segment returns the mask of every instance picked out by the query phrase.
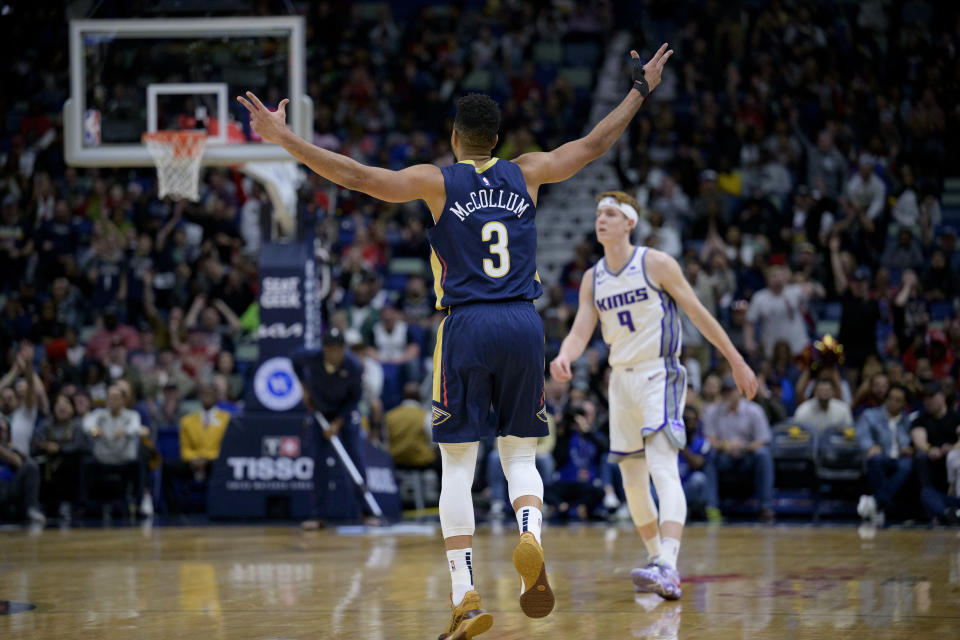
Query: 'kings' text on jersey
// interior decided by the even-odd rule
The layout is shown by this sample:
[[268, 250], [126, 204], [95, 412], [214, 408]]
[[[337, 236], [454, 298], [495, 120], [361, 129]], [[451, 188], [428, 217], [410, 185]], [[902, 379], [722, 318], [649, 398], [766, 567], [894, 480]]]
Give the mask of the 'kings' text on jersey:
[[680, 355], [682, 338], [679, 310], [676, 303], [669, 294], [648, 280], [645, 269], [646, 248], [636, 248], [625, 265], [616, 273], [609, 271], [605, 259], [600, 260], [594, 267], [594, 301], [597, 308], [604, 340], [610, 347], [609, 361], [612, 366], [634, 364], [659, 358], [673, 358]]

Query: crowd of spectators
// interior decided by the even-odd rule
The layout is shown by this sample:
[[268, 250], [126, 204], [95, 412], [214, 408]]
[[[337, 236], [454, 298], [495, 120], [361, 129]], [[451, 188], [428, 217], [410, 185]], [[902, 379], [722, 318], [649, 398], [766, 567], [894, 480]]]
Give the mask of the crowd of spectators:
[[[488, 92], [503, 105], [500, 157], [554, 147], [582, 132], [605, 39], [618, 24], [634, 25], [633, 46], [645, 52], [668, 40], [678, 55], [614, 154], [621, 185], [637, 197], [645, 213], [634, 240], [678, 257], [702, 302], [721, 322], [760, 375], [761, 393], [753, 402], [738, 397], [723, 365], [690, 322], [684, 322], [684, 360], [688, 373], [688, 446], [679, 459], [693, 512], [715, 520], [727, 509], [730, 482], [748, 480], [759, 517], [773, 518], [777, 477], [772, 443], [777, 425], [790, 420], [818, 433], [834, 428], [852, 430], [865, 474], [859, 513], [875, 523], [906, 493], [922, 494], [927, 516], [948, 520], [955, 515], [959, 329], [956, 231], [940, 201], [947, 170], [957, 163], [960, 24], [936, 2], [768, 3], [682, 5], [651, 0], [628, 7], [616, 3], [558, 2], [368, 7], [333, 1], [307, 6], [309, 94], [315, 98], [315, 143], [367, 163], [398, 168], [417, 162], [451, 163], [448, 139], [454, 99], [466, 91]], [[0, 385], [0, 501], [37, 520], [88, 502], [119, 478], [127, 502], [150, 514], [154, 496], [176, 509], [184, 485], [204, 479], [230, 417], [242, 404], [255, 345], [259, 212], [268, 206], [264, 193], [231, 170], [208, 170], [198, 204], [158, 200], [151, 172], [66, 168], [59, 117], [68, 77], [63, 14], [40, 9], [12, 34], [0, 105], [0, 356], [9, 372]], [[432, 353], [437, 324], [425, 231], [430, 217], [421, 204], [391, 205], [338, 189], [312, 174], [300, 191], [300, 219], [314, 225], [330, 276], [323, 307], [325, 323], [341, 329], [364, 368], [361, 408], [369, 438], [385, 443], [402, 467], [434, 468], [438, 457], [425, 438]], [[586, 519], [624, 513], [615, 468], [606, 462], [607, 354], [598, 334], [567, 385], [548, 379], [546, 399], [552, 430], [537, 455], [554, 517]], [[585, 237], [539, 303], [551, 352], [569, 329], [579, 277], [600, 255], [593, 237]], [[507, 506], [493, 446], [476, 477], [495, 515]], [[180, 454], [159, 460], [158, 433], [180, 431]]]

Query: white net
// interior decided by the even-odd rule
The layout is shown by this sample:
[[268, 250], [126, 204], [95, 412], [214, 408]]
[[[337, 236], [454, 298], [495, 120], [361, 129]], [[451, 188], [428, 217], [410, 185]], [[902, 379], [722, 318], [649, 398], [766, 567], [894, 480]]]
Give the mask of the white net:
[[159, 197], [185, 198], [196, 202], [199, 198], [199, 177], [201, 160], [208, 135], [203, 131], [185, 130], [183, 131], [157, 131], [143, 134], [142, 141], [147, 147], [154, 160], [157, 169], [159, 182]]

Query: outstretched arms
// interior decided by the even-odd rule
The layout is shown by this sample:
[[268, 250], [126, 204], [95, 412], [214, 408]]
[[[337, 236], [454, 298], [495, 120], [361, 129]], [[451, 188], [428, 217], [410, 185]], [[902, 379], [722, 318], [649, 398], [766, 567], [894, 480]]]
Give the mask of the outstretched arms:
[[563, 340], [559, 354], [550, 364], [551, 375], [556, 379], [562, 382], [569, 380], [572, 376], [570, 363], [580, 357], [590, 340], [598, 319], [598, 315], [593, 298], [593, 266], [582, 275], [579, 297], [579, 304], [572, 328], [567, 337]]
[[607, 152], [624, 131], [643, 103], [646, 95], [660, 83], [664, 65], [673, 53], [665, 42], [646, 65], [641, 65], [637, 51], [632, 51], [634, 86], [620, 104], [593, 128], [587, 136], [567, 143], [550, 152], [535, 152], [522, 155], [515, 160], [523, 172], [529, 191], [533, 197], [540, 185], [566, 180], [590, 162]]
[[442, 211], [445, 195], [443, 179], [439, 168], [428, 164], [417, 165], [398, 171], [366, 166], [346, 156], [322, 149], [302, 139], [287, 127], [285, 108], [289, 100], [285, 99], [281, 101], [276, 111], [269, 111], [252, 92], [247, 92], [247, 99], [238, 96], [237, 100], [251, 113], [251, 125], [264, 141], [280, 145], [298, 160], [308, 166], [319, 175], [347, 189], [358, 191], [388, 202], [404, 202], [421, 199], [425, 201], [436, 219]]

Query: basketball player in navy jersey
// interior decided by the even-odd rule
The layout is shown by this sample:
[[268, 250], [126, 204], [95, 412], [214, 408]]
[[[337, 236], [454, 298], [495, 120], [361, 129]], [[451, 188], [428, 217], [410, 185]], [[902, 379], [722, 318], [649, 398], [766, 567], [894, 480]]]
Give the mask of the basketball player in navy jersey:
[[[588, 163], [602, 156], [621, 135], [651, 90], [660, 83], [663, 67], [672, 54], [665, 43], [645, 66], [635, 51], [631, 52], [633, 87], [623, 101], [585, 136], [549, 152], [533, 152], [509, 162], [490, 156], [499, 139], [500, 111], [498, 105], [486, 95], [472, 94], [459, 100], [450, 144], [458, 163], [443, 169], [426, 163], [395, 171], [365, 166], [345, 156], [316, 147], [295, 135], [285, 124], [285, 99], [271, 112], [250, 92], [237, 100], [250, 112], [252, 128], [267, 142], [278, 144], [321, 176], [337, 184], [389, 202], [425, 201], [436, 224], [429, 232], [438, 309], [448, 311], [438, 330], [433, 370], [433, 432], [441, 450], [443, 469], [439, 512], [452, 583], [452, 617], [442, 640], [466, 640], [490, 629], [494, 618], [484, 610], [473, 580], [472, 536], [475, 530], [471, 491], [479, 441], [497, 434], [501, 460], [521, 534], [512, 559], [522, 581], [520, 605], [527, 617], [545, 617], [554, 607], [554, 596], [547, 579], [541, 542], [543, 484], [535, 465], [536, 439], [548, 433], [543, 391], [544, 337], [542, 323], [531, 301], [543, 293], [535, 265], [536, 240], [535, 215], [539, 186], [568, 179]], [[496, 420], [488, 420], [491, 406]]]
[[[610, 460], [619, 464], [630, 513], [648, 551], [649, 563], [630, 574], [638, 591], [657, 593], [665, 599], [679, 599], [682, 593], [676, 566], [687, 508], [678, 470], [678, 453], [684, 448], [686, 435], [682, 419], [686, 389], [686, 372], [679, 359], [683, 345], [678, 304], [701, 332], [729, 362], [738, 388], [750, 400], [757, 391], [756, 377], [719, 324], [700, 303], [677, 262], [664, 252], [632, 245], [630, 236], [639, 219], [637, 202], [623, 191], [600, 193], [596, 214], [595, 231], [605, 256], [582, 276], [577, 314], [572, 327], [550, 367], [552, 377], [563, 382], [572, 378], [571, 363], [582, 355], [599, 321], [610, 354]], [[650, 491], [651, 477], [660, 500], [659, 516]]]

